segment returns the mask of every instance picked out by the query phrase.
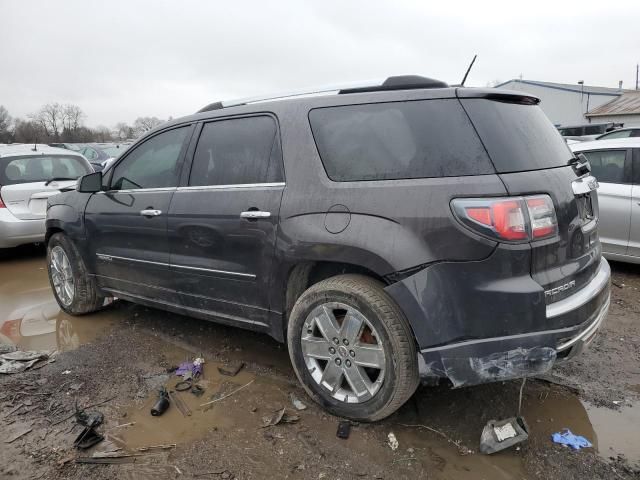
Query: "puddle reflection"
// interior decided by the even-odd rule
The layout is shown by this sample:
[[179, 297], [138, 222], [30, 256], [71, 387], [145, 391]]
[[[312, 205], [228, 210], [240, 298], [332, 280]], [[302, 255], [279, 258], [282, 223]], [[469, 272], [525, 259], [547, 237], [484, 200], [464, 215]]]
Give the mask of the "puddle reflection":
[[40, 253], [27, 258], [19, 258], [0, 262], [0, 343], [10, 344], [24, 350], [71, 350], [94, 339], [103, 329], [117, 322], [117, 313], [109, 310], [81, 317], [73, 317], [61, 311], [54, 298], [49, 283], [44, 258]]

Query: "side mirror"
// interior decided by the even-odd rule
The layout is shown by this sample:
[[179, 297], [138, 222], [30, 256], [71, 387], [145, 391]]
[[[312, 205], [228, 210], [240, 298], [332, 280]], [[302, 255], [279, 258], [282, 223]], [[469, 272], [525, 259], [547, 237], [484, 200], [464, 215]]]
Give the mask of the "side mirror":
[[84, 193], [94, 193], [98, 192], [102, 190], [102, 171], [92, 173], [88, 174], [82, 177], [78, 183], [77, 191]]

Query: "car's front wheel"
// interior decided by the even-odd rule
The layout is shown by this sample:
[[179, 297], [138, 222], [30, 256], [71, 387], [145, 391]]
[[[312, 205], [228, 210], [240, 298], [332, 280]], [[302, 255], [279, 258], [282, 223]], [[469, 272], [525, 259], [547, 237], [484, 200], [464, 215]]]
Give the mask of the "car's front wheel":
[[47, 246], [47, 264], [50, 283], [55, 297], [60, 307], [69, 314], [78, 315], [97, 311], [104, 303], [104, 296], [100, 295], [93, 278], [89, 276], [83, 260], [75, 245], [62, 233], [55, 233], [49, 240]]
[[288, 326], [288, 346], [294, 369], [305, 389], [314, 400], [335, 415], [359, 421], [375, 421], [385, 418], [396, 410], [410, 398], [419, 383], [416, 345], [409, 325], [401, 310], [388, 295], [379, 281], [362, 275], [340, 275], [317, 283], [304, 292], [293, 307]]

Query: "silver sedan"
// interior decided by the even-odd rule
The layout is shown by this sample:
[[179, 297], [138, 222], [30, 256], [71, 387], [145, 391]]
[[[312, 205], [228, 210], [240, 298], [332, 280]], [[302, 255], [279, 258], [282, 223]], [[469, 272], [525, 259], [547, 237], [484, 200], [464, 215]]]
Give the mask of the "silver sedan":
[[640, 138], [623, 138], [625, 139], [602, 140], [572, 144], [570, 147], [574, 153], [583, 153], [588, 159], [592, 169], [592, 173], [597, 179], [600, 185], [598, 193], [600, 215], [598, 229], [605, 257], [609, 259], [640, 264]]
[[88, 161], [78, 153], [68, 150], [41, 145], [0, 145], [0, 248], [8, 248], [30, 243], [43, 242], [45, 234], [45, 223], [47, 200], [50, 196], [60, 193], [61, 189], [73, 186], [79, 177], [93, 171]]

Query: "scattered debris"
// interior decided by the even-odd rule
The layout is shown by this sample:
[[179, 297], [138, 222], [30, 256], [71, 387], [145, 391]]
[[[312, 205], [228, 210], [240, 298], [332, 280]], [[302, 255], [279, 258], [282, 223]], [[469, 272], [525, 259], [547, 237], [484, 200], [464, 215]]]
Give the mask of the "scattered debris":
[[195, 385], [193, 385], [191, 389], [191, 393], [198, 397], [203, 395], [205, 391], [205, 389], [201, 386], [197, 384]]
[[290, 398], [293, 405], [296, 410], [301, 411], [306, 409], [307, 407], [304, 403], [297, 398], [293, 392], [290, 393]]
[[573, 434], [567, 427], [560, 432], [552, 433], [552, 442], [568, 446], [575, 450], [592, 447], [591, 442], [582, 436]]
[[392, 432], [391, 431], [388, 435], [388, 442], [387, 442], [392, 451], [396, 451], [399, 447], [399, 443], [394, 433]]
[[20, 429], [13, 434], [14, 435], [4, 440], [4, 443], [11, 443], [29, 433], [32, 431], [32, 423], [24, 425], [21, 429]]
[[523, 417], [519, 416], [499, 421], [491, 420], [486, 424], [481, 435], [479, 452], [486, 454], [492, 454], [505, 449], [522, 442], [528, 439], [528, 433], [529, 429]]
[[180, 398], [178, 394], [171, 391], [169, 391], [168, 394], [170, 401], [175, 404], [178, 409], [184, 417], [191, 416], [192, 412], [186, 404], [182, 398]]
[[163, 450], [176, 448], [177, 444], [173, 443], [172, 444], [168, 444], [154, 445], [136, 448], [136, 451], [143, 452], [145, 452], [151, 450], [159, 450], [157, 449]]
[[216, 399], [210, 401], [200, 405], [200, 407], [203, 407], [222, 400], [232, 395], [246, 387], [253, 383], [256, 379], [252, 380], [246, 384], [233, 391], [228, 394]]
[[158, 397], [157, 401], [151, 409], [151, 416], [160, 416], [169, 408], [170, 404], [169, 397], [168, 393], [164, 387], [159, 390]]
[[339, 422], [337, 431], [336, 436], [339, 438], [344, 439], [348, 439], [350, 434], [351, 424], [349, 421], [343, 421]]
[[113, 430], [113, 429], [126, 427], [135, 425], [137, 423], [135, 422], [130, 422], [128, 423], [120, 424], [110, 428], [109, 430]]
[[472, 454], [475, 452], [464, 445], [461, 442], [454, 440], [441, 431], [429, 426], [420, 424], [410, 425], [412, 424], [400, 424], [401, 426], [413, 428], [423, 428], [437, 434], [458, 448], [458, 453], [462, 456]]
[[615, 281], [610, 282], [615, 286], [622, 289], [623, 287], [624, 289], [625, 285], [624, 283], [620, 283], [616, 281]]
[[227, 367], [223, 366], [219, 366], [217, 369], [221, 375], [230, 376], [232, 377], [237, 375], [241, 369], [245, 366], [245, 362], [236, 362], [234, 363], [233, 363]]
[[98, 426], [103, 423], [104, 419], [104, 415], [100, 412], [96, 411], [87, 413], [86, 410], [78, 408], [76, 403], [76, 410], [74, 415], [76, 418], [77, 423], [86, 427], [93, 428]]
[[283, 408], [275, 411], [271, 416], [267, 416], [263, 417], [263, 423], [262, 428], [264, 428], [277, 425], [281, 423], [297, 423], [301, 418], [297, 415], [292, 415], [286, 414], [286, 409], [284, 406]]
[[66, 370], [60, 373], [63, 375], [67, 375], [71, 373], [71, 370]]
[[83, 430], [74, 441], [73, 445], [79, 449], [87, 449], [91, 447], [104, 440], [104, 437], [96, 432], [93, 427], [85, 427]]
[[13, 374], [22, 372], [29, 369], [42, 360], [47, 360], [49, 357], [49, 353], [40, 351], [23, 351], [13, 349], [15, 350], [0, 354], [0, 374]]

